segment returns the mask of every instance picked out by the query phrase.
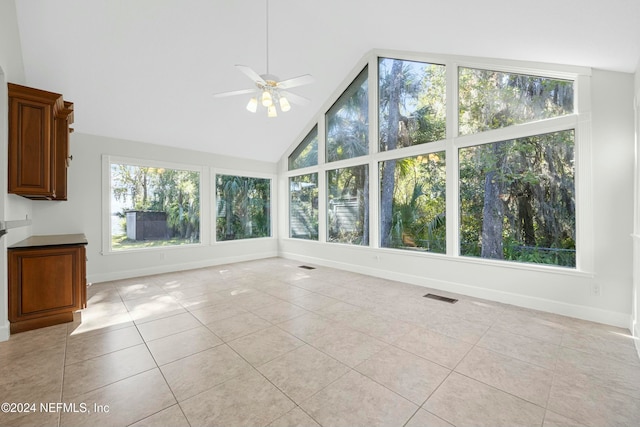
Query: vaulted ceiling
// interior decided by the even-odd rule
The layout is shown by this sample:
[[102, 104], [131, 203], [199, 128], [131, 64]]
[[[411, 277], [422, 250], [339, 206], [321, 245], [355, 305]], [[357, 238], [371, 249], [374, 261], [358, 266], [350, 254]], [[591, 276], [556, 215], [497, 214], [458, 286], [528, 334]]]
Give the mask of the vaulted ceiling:
[[315, 77], [315, 83], [291, 91], [310, 99], [310, 106], [297, 107], [270, 120], [262, 109], [255, 115], [245, 109], [249, 96], [215, 99], [214, 93], [253, 87], [250, 80], [235, 68], [234, 64], [249, 65], [259, 73], [266, 73], [266, 0], [15, 0], [27, 85], [61, 93], [76, 104], [75, 129], [80, 132], [276, 162], [291, 143], [295, 141], [364, 54], [374, 48], [524, 60], [585, 66], [633, 73], [640, 57], [640, 0], [540, 0], [533, 2], [506, 0], [269, 0], [268, 52], [269, 72], [284, 79], [308, 73]]

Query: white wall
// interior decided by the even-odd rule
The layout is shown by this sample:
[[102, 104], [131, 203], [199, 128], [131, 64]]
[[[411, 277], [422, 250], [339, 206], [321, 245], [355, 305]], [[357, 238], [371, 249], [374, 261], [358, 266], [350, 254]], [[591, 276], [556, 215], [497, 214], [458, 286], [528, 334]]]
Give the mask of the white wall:
[[[337, 244], [304, 241], [288, 238], [286, 228], [281, 226], [280, 254], [284, 256], [319, 264], [333, 266], [412, 283], [615, 325], [628, 328], [631, 316], [632, 270], [633, 194], [634, 159], [633, 106], [633, 74], [593, 70], [591, 80], [593, 185], [592, 196], [594, 227], [594, 248], [587, 248], [594, 253], [594, 271], [587, 274], [554, 268], [516, 266], [512, 264], [457, 258], [395, 250], [366, 248]], [[287, 190], [286, 177], [280, 179], [281, 203], [280, 211], [284, 212]], [[601, 287], [601, 295], [595, 296], [591, 290], [596, 283]], [[284, 157], [280, 163], [282, 170], [286, 170]]]
[[[228, 157], [155, 145], [84, 134], [71, 133], [70, 152], [73, 157], [68, 173], [68, 201], [35, 201], [33, 207], [33, 234], [51, 234], [84, 233], [88, 238], [87, 259], [88, 282], [95, 282], [193, 268], [264, 257], [277, 256], [277, 239], [249, 239], [241, 241], [222, 242], [194, 247], [177, 247], [165, 249], [102, 255], [102, 248], [102, 158], [103, 154], [116, 156], [201, 166], [207, 170], [211, 167], [260, 174], [276, 174], [276, 164]], [[76, 120], [81, 120], [82, 106], [76, 106]], [[206, 191], [209, 183], [205, 182], [202, 191]], [[206, 224], [204, 217], [200, 223]]]
[[[6, 82], [24, 83], [24, 72], [19, 35], [17, 25], [15, 4], [13, 0], [1, 0], [0, 5], [0, 156], [0, 220], [24, 219], [26, 214], [31, 214], [31, 202], [13, 195], [7, 195], [7, 138], [8, 134], [7, 121], [8, 113], [7, 109], [8, 103], [7, 97]], [[29, 232], [28, 228], [24, 229], [14, 229], [0, 240], [0, 341], [7, 340], [9, 336], [7, 275], [6, 268], [6, 249], [7, 245], [23, 239]]]

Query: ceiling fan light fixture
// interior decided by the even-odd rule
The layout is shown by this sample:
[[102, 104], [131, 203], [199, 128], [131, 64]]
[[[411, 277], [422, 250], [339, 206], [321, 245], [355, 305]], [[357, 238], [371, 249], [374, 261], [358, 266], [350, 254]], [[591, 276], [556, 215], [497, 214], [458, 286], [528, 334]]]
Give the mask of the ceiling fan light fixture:
[[289, 102], [286, 97], [282, 96], [280, 96], [279, 100], [279, 104], [282, 112], [288, 112], [291, 108], [291, 106]]
[[276, 108], [274, 104], [272, 104], [268, 107], [267, 108], [267, 115], [269, 118], [273, 118], [277, 117], [277, 113]]
[[261, 101], [263, 106], [268, 108], [272, 106], [273, 104], [273, 99], [271, 95], [268, 90], [264, 90], [262, 94], [262, 96]]
[[253, 96], [249, 101], [246, 107], [248, 111], [253, 112], [251, 113], [256, 113], [257, 111], [258, 104], [257, 97]]

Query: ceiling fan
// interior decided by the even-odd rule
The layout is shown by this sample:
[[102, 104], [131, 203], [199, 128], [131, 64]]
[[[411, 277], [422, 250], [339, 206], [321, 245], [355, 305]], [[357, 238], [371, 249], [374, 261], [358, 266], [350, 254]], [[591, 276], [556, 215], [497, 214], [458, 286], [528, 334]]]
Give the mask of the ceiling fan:
[[277, 117], [277, 105], [282, 112], [288, 112], [291, 108], [290, 102], [301, 105], [307, 105], [310, 101], [306, 98], [287, 91], [286, 90], [311, 83], [315, 80], [311, 75], [307, 74], [281, 81], [277, 77], [269, 73], [269, 0], [266, 1], [266, 73], [261, 75], [256, 72], [250, 67], [243, 65], [235, 65], [239, 70], [251, 79], [256, 87], [255, 88], [238, 90], [220, 93], [213, 95], [217, 98], [240, 95], [253, 93], [254, 95], [249, 101], [246, 108], [251, 112], [256, 113], [258, 106], [258, 99], [263, 106], [267, 108], [267, 117]]

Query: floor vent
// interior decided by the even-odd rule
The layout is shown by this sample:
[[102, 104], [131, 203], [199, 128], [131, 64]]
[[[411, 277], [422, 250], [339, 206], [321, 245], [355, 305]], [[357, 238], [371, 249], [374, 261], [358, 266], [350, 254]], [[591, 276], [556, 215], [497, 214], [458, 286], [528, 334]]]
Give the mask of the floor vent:
[[451, 298], [429, 293], [429, 294], [424, 295], [424, 297], [453, 304], [457, 302], [459, 300], [452, 298]]
[[316, 268], [314, 267], [313, 267], [305, 265], [301, 265], [301, 266], [298, 267], [300, 268], [310, 270], [312, 270]]

